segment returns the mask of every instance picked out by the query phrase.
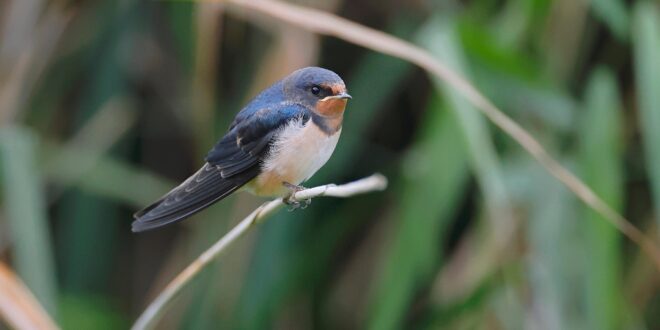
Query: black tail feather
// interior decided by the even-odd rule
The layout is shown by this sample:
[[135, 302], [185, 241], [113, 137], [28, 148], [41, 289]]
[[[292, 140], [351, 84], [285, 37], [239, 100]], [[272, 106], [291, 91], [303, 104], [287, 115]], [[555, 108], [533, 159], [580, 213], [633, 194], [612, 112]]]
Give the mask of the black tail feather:
[[132, 225], [132, 232], [140, 232], [150, 230], [183, 220], [227, 196], [257, 176], [258, 172], [258, 166], [228, 178], [223, 178], [220, 170], [215, 166], [207, 163], [196, 173], [157, 201], [134, 214], [135, 220]]

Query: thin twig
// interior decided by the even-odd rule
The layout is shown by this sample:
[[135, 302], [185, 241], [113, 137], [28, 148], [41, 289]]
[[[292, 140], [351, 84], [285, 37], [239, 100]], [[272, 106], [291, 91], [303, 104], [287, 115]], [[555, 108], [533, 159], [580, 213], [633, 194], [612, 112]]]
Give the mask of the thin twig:
[[269, 0], [211, 0], [229, 4], [228, 9], [243, 8], [275, 18], [285, 22], [317, 33], [336, 37], [366, 48], [411, 62], [446, 82], [460, 93], [475, 107], [520, 145], [552, 175], [561, 182], [581, 200], [596, 212], [605, 218], [646, 253], [654, 263], [657, 270], [660, 271], [660, 252], [655, 244], [630, 222], [601, 199], [591, 188], [552, 157], [534, 137], [494, 105], [463, 77], [446, 66], [427, 51], [413, 44], [380, 31], [369, 28], [332, 14], [287, 3]]
[[[238, 224], [188, 266], [168, 284], [147, 308], [134, 324], [132, 329], [152, 329], [168, 305], [181, 289], [206, 266], [220, 255], [250, 229], [264, 221], [277, 210], [285, 205], [281, 199], [276, 199], [260, 206]], [[383, 175], [375, 174], [369, 177], [338, 186], [333, 184], [324, 185], [300, 191], [293, 196], [293, 201], [302, 201], [320, 196], [337, 197], [348, 197], [359, 194], [375, 191], [383, 191], [387, 185], [387, 180]]]

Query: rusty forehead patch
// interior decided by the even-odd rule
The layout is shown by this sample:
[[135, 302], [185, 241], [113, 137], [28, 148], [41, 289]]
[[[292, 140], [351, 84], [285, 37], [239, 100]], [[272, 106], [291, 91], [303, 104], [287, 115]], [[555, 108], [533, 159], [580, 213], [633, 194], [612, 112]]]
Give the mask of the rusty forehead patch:
[[337, 84], [325, 84], [321, 86], [328, 88], [332, 91], [332, 95], [335, 95], [340, 94], [346, 92], [346, 88], [344, 84], [340, 83], [335, 83]]

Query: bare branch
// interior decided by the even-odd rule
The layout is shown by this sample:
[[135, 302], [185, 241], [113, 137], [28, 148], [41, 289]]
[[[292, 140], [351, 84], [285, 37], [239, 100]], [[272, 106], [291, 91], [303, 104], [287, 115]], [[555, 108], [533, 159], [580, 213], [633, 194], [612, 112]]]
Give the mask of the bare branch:
[[[282, 199], [276, 199], [262, 205], [245, 218], [230, 231], [189, 265], [167, 285], [147, 308], [134, 324], [132, 329], [152, 329], [173, 298], [180, 292], [182, 288], [213, 260], [217, 258], [230, 246], [246, 233], [249, 229], [262, 222], [284, 205]], [[293, 196], [292, 201], [302, 201], [320, 196], [335, 197], [348, 197], [374, 191], [383, 191], [387, 186], [387, 180], [383, 175], [375, 174], [369, 177], [338, 186], [333, 184], [324, 185], [300, 191]]]

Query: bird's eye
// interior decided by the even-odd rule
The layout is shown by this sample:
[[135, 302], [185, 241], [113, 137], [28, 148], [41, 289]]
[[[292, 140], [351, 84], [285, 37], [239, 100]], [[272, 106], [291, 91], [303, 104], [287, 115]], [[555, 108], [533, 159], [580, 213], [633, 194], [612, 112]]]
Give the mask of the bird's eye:
[[312, 94], [317, 95], [321, 92], [321, 88], [319, 86], [313, 85], [315, 86], [312, 86], [311, 90]]

